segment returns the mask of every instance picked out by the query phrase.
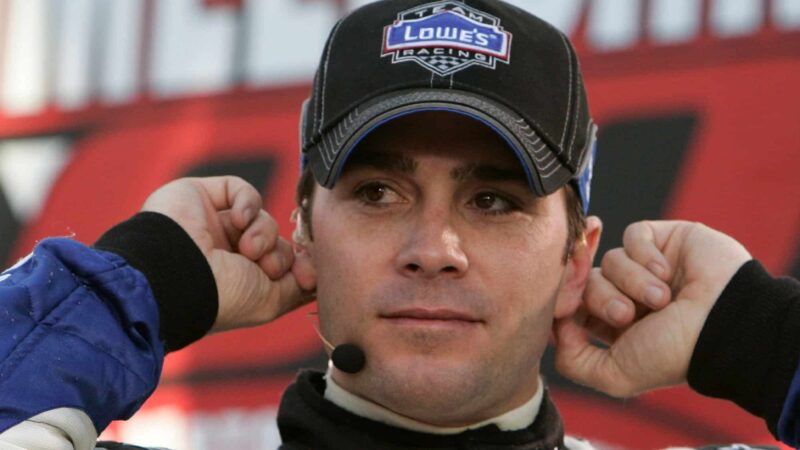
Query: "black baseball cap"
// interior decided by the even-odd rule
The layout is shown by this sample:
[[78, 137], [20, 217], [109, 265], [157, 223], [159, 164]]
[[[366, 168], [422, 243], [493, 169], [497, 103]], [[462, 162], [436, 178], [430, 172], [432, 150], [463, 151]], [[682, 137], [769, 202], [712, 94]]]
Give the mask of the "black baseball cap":
[[411, 113], [425, 111], [448, 111], [472, 117], [496, 131], [515, 152], [525, 170], [530, 187], [536, 195], [545, 197], [571, 181], [578, 190], [585, 213], [588, 209], [596, 130], [591, 119], [580, 69], [574, 49], [566, 36], [548, 23], [521, 9], [497, 0], [441, 1], [385, 0], [365, 5], [340, 20], [329, 35], [315, 76], [311, 95], [304, 103], [300, 127], [303, 164], [310, 164], [316, 182], [327, 188], [333, 187], [347, 158], [365, 136], [386, 122]]

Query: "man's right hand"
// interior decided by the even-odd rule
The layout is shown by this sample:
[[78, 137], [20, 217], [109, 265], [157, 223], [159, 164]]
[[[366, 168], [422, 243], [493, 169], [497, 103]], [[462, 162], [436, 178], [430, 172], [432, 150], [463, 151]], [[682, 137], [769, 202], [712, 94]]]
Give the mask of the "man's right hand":
[[217, 286], [219, 302], [218, 314], [212, 332], [257, 325], [269, 322], [311, 300], [300, 289], [291, 271], [294, 259], [293, 246], [278, 234], [278, 226], [272, 217], [263, 210], [261, 196], [254, 187], [238, 177], [214, 177], [210, 178], [187, 178], [174, 181], [153, 192], [144, 203], [142, 210], [161, 213], [176, 221], [191, 237], [205, 256], [213, 272]]
[[[604, 255], [601, 266], [592, 270], [584, 295], [584, 305], [574, 317], [560, 320], [555, 327], [557, 340], [556, 363], [560, 372], [569, 378], [614, 396], [626, 397], [651, 389], [685, 382], [692, 353], [708, 314], [725, 287], [741, 266], [752, 258], [745, 248], [731, 237], [698, 223], [675, 221], [646, 221], [632, 224], [625, 231], [622, 247], [611, 250]], [[608, 345], [596, 345], [594, 338]]]

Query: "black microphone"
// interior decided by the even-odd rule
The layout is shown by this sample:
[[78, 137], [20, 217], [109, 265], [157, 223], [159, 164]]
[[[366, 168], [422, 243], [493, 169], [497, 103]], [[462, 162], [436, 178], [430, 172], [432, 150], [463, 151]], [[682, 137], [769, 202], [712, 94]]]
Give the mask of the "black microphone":
[[[312, 321], [312, 325], [318, 336], [325, 346], [331, 350], [331, 361], [336, 368], [343, 372], [350, 374], [355, 374], [363, 370], [366, 364], [366, 358], [365, 353], [361, 348], [354, 344], [347, 343], [339, 345], [335, 347], [322, 335], [316, 323]], [[317, 313], [308, 313], [309, 318]]]
[[351, 374], [357, 373], [365, 367], [366, 361], [366, 357], [364, 351], [354, 344], [341, 344], [334, 348], [331, 355], [331, 361], [336, 368], [344, 372]]

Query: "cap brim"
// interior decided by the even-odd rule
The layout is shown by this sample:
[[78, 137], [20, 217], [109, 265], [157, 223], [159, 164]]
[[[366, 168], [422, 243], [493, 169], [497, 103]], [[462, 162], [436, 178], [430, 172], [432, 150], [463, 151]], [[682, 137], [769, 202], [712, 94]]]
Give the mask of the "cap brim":
[[374, 99], [355, 108], [332, 128], [323, 133], [320, 140], [304, 151], [318, 184], [328, 188], [333, 187], [349, 155], [368, 134], [387, 122], [412, 113], [427, 111], [447, 111], [471, 117], [489, 127], [505, 140], [521, 162], [532, 191], [541, 196], [550, 194], [568, 182], [573, 176], [572, 172], [559, 161], [558, 157], [526, 122], [519, 115], [499, 104], [479, 95], [464, 91], [425, 89], [396, 92]]

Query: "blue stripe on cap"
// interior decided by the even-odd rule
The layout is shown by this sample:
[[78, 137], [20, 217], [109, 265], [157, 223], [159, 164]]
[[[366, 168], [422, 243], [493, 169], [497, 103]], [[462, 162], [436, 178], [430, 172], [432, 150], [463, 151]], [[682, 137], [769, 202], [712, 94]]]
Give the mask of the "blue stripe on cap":
[[353, 150], [359, 145], [362, 140], [376, 129], [388, 122], [404, 116], [420, 112], [444, 111], [458, 114], [472, 118], [484, 124], [497, 133], [508, 145], [512, 149], [519, 160], [524, 170], [530, 188], [532, 192], [536, 193], [533, 175], [530, 168], [526, 163], [522, 151], [513, 145], [509, 137], [493, 124], [485, 120], [481, 117], [459, 109], [438, 106], [436, 107], [424, 107], [417, 109], [401, 111], [394, 115], [390, 115], [373, 125], [364, 133], [348, 148], [344, 150], [345, 154], [341, 155], [342, 161], [334, 175], [333, 184], [338, 180], [342, 169]]
[[591, 183], [593, 175], [593, 170], [597, 147], [597, 127], [593, 124], [590, 133], [590, 137], [589, 150], [588, 154], [584, 156], [585, 160], [580, 170], [574, 179], [576, 183], [582, 206], [584, 215], [588, 215], [591, 192]]

